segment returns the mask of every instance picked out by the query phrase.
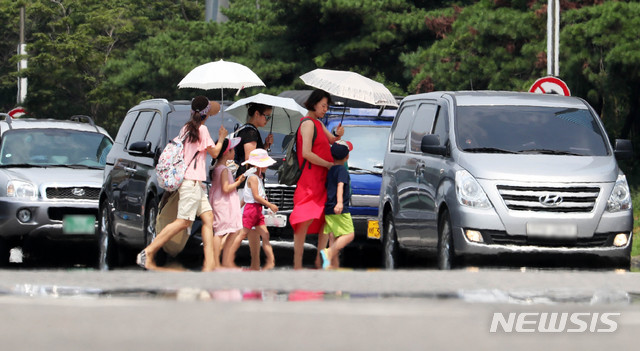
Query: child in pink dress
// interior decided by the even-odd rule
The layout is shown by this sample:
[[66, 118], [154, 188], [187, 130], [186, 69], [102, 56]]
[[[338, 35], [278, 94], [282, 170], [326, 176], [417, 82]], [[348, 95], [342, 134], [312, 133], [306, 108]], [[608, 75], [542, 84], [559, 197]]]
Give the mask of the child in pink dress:
[[269, 241], [269, 234], [262, 211], [262, 205], [268, 208], [275, 213], [279, 210], [276, 205], [269, 202], [266, 198], [266, 192], [261, 178], [268, 166], [273, 165], [276, 161], [269, 156], [265, 149], [257, 148], [250, 152], [249, 159], [241, 164], [253, 166], [245, 172], [247, 179], [243, 195], [245, 204], [242, 219], [244, 233], [248, 233], [251, 257], [251, 270], [260, 270], [260, 238], [262, 238], [262, 247], [265, 253], [266, 258], [266, 262], [263, 269], [267, 270], [275, 267], [275, 260], [272, 247]]
[[235, 181], [231, 172], [227, 166], [227, 160], [233, 160], [235, 155], [234, 147], [239, 144], [241, 138], [224, 139], [222, 146], [222, 151], [216, 159], [215, 167], [212, 172], [211, 181], [211, 186], [209, 194], [209, 200], [213, 209], [214, 220], [213, 224], [214, 236], [213, 242], [214, 256], [215, 260], [220, 260], [220, 253], [222, 250], [222, 267], [231, 268], [240, 268], [235, 265], [235, 253], [239, 247], [233, 244], [237, 236], [241, 234], [242, 230], [242, 215], [238, 193], [236, 189], [245, 179], [244, 174]]

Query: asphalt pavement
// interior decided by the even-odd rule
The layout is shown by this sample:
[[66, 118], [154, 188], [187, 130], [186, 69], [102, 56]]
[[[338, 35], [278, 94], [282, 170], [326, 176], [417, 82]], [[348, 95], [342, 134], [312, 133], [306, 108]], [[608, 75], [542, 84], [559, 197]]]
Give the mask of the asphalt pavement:
[[[270, 272], [226, 271], [208, 273], [192, 272], [148, 272], [135, 269], [101, 272], [90, 269], [42, 270], [0, 269], [0, 338], [3, 350], [227, 350], [424, 350], [499, 349], [515, 347], [521, 350], [576, 350], [612, 348], [629, 349], [636, 343], [636, 332], [640, 326], [640, 277], [638, 273], [610, 271], [469, 268], [455, 271], [419, 270], [350, 270], [330, 271], [278, 269]], [[543, 315], [563, 316], [567, 319], [567, 327], [552, 333], [538, 331], [536, 324]], [[501, 323], [498, 332], [490, 332], [498, 314], [506, 319], [513, 318], [511, 331]]]

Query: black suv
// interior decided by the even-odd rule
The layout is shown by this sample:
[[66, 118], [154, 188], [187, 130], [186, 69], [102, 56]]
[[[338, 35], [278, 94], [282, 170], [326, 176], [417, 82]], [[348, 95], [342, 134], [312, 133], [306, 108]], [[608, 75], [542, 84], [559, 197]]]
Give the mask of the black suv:
[[[141, 250], [152, 241], [156, 234], [155, 228], [158, 209], [164, 190], [158, 186], [155, 171], [155, 167], [160, 154], [168, 142], [178, 135], [180, 130], [190, 117], [190, 101], [169, 101], [165, 99], [152, 99], [143, 101], [128, 111], [120, 127], [111, 150], [107, 156], [102, 189], [100, 195], [100, 223], [99, 268], [105, 270], [123, 263], [125, 254]], [[213, 138], [217, 137], [218, 129], [222, 123], [230, 133], [241, 123], [229, 113], [220, 113], [207, 119], [206, 124]], [[192, 228], [192, 233], [187, 248], [200, 247], [199, 236], [199, 224], [197, 221]]]

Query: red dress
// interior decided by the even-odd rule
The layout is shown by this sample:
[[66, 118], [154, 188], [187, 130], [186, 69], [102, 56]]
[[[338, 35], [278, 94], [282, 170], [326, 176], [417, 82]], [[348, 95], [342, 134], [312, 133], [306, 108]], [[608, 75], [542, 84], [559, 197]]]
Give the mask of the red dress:
[[[327, 168], [313, 164], [309, 170], [309, 162], [307, 161], [296, 187], [293, 200], [294, 206], [291, 214], [289, 220], [295, 232], [299, 223], [312, 219], [314, 220], [306, 233], [317, 233], [321, 230], [324, 223], [324, 209], [326, 201], [326, 177], [328, 172]], [[326, 161], [333, 162], [329, 140], [324, 132], [323, 124], [318, 120], [311, 120], [315, 124], [316, 132], [316, 136], [315, 140], [311, 151]], [[302, 153], [302, 133], [298, 133], [297, 141], [298, 159], [299, 164], [302, 165], [303, 160]]]

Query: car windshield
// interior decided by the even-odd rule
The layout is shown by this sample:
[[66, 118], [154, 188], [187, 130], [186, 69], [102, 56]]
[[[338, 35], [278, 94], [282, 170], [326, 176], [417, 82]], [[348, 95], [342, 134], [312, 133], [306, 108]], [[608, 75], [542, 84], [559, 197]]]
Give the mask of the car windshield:
[[483, 153], [506, 153], [599, 156], [609, 155], [605, 137], [599, 125], [589, 110], [557, 107], [511, 106], [462, 106], [457, 108], [456, 117], [456, 124], [457, 144], [463, 151]]
[[[205, 124], [208, 128], [210, 135], [214, 142], [218, 140], [218, 131], [222, 123], [229, 133], [233, 132], [235, 126], [238, 126], [242, 124], [241, 122], [229, 113], [222, 113], [222, 112], [210, 117], [206, 120]], [[178, 135], [182, 127], [186, 124], [190, 117], [190, 113], [189, 110], [184, 110], [180, 111], [176, 111], [170, 114], [168, 119], [169, 123], [168, 133], [167, 138], [172, 139]]]
[[386, 126], [374, 126], [352, 125], [354, 126], [345, 125], [344, 128], [345, 131], [342, 139], [350, 141], [353, 145], [353, 149], [350, 153], [348, 163], [350, 170], [355, 171], [362, 171], [380, 174], [386, 148], [386, 141], [389, 135], [390, 125]]
[[17, 129], [8, 131], [3, 134], [0, 146], [0, 166], [5, 167], [20, 166], [24, 167], [65, 166], [84, 168], [99, 168], [103, 169], [106, 162], [106, 156], [112, 146], [112, 141], [105, 135], [95, 132], [89, 132], [65, 129]]

